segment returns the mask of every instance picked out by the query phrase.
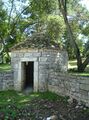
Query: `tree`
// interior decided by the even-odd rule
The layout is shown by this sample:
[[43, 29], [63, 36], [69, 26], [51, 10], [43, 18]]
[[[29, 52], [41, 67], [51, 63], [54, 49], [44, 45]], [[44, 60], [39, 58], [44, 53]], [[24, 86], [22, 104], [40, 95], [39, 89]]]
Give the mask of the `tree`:
[[[7, 32], [7, 21], [6, 23], [7, 14], [5, 10], [3, 8], [3, 3], [4, 2], [0, 1], [0, 56], [1, 54], [2, 58], [3, 59], [3, 54], [4, 50], [6, 50], [7, 49], [5, 44], [5, 40], [4, 42], [3, 37], [5, 37]], [[2, 63], [4, 61], [2, 60]], [[8, 54], [8, 53], [7, 52], [7, 54]]]
[[[8, 53], [9, 49], [8, 48], [13, 46], [14, 44], [23, 40], [27, 37], [31, 35], [35, 32], [43, 32], [50, 37], [50, 43], [53, 42], [58, 43], [66, 41], [66, 42], [68, 46], [68, 43], [72, 44], [68, 47], [69, 51], [72, 45], [73, 50], [72, 48], [73, 55], [75, 53], [77, 60], [78, 71], [84, 71], [85, 68], [88, 63], [89, 58], [88, 51], [86, 57], [86, 60], [83, 62], [82, 60], [81, 51], [83, 51], [84, 44], [83, 43], [78, 37], [78, 34], [84, 34], [84, 28], [86, 32], [86, 29], [83, 27], [87, 24], [88, 20], [88, 14], [86, 10], [81, 7], [78, 7], [77, 9], [74, 7], [79, 0], [74, 0], [76, 1], [70, 0], [27, 0], [9, 0], [9, 9], [4, 9], [6, 8], [2, 6], [5, 4], [1, 4], [2, 7], [0, 8], [3, 15], [3, 17], [1, 14], [0, 24], [1, 22], [1, 27], [0, 31], [1, 35], [0, 37], [1, 45], [1, 54], [2, 52], [2, 51], [7, 52], [8, 56], [9, 55]], [[20, 9], [18, 10], [16, 6], [16, 2], [19, 2], [21, 5]], [[82, 14], [80, 14], [80, 11], [83, 11], [84, 9], [84, 13], [87, 13], [86, 16]], [[58, 4], [59, 6], [60, 11], [58, 11]], [[66, 26], [67, 30], [66, 31], [65, 30], [65, 24]], [[65, 36], [64, 38], [64, 30], [65, 32]], [[60, 12], [59, 15], [58, 17], [58, 12]], [[87, 46], [84, 47], [88, 48]], [[28, 2], [28, 4], [25, 3]], [[73, 8], [73, 10], [70, 9]], [[59, 4], [56, 3], [58, 2]], [[64, 39], [67, 38], [66, 40]], [[64, 18], [64, 22], [63, 20]]]
[[81, 55], [80, 52], [80, 50], [77, 44], [73, 33], [70, 25], [69, 22], [67, 15], [67, 7], [68, 1], [66, 0], [58, 0], [59, 5], [59, 9], [60, 9], [63, 16], [67, 31], [68, 31], [68, 35], [70, 39], [69, 38], [70, 42], [70, 43], [74, 49], [75, 55], [76, 55], [78, 70], [79, 72], [83, 72], [89, 62], [89, 54], [83, 63]]
[[[9, 56], [8, 51], [9, 53], [9, 48], [11, 47], [18, 42], [25, 39], [27, 36], [31, 35], [33, 31], [38, 32], [43, 31], [46, 23], [45, 21], [49, 14], [51, 14], [53, 10], [55, 7], [55, 1], [53, 0], [52, 1], [48, 0], [38, 0], [40, 1], [34, 0], [29, 0], [24, 1], [18, 0], [19, 1], [13, 0], [9, 0], [3, 3], [1, 1], [1, 12], [0, 12], [2, 15], [0, 16], [1, 18], [1, 22], [0, 20], [1, 27], [0, 31], [1, 35], [0, 34], [1, 48], [1, 53], [6, 52], [9, 58]], [[17, 7], [17, 2], [19, 2], [19, 6], [21, 3], [21, 7], [19, 7], [19, 11]], [[28, 4], [24, 4], [27, 2], [28, 1]]]
[[48, 36], [50, 40], [49, 39], [49, 43], [53, 42], [58, 43], [60, 44], [62, 36], [62, 34], [64, 31], [64, 26], [66, 25], [63, 25], [63, 21], [64, 22], [62, 17], [54, 14], [56, 10], [57, 5], [57, 1], [51, 0], [52, 1], [48, 0], [41, 0], [35, 1], [37, 0], [31, 0], [33, 1], [29, 1], [29, 5], [28, 9], [24, 12], [25, 15], [29, 15], [28, 20], [32, 20], [33, 22], [33, 24], [27, 27], [28, 33], [29, 36], [29, 28], [33, 28], [31, 29], [30, 30], [31, 34], [35, 33], [36, 32], [42, 32], [46, 34], [46, 36]]
[[[40, 32], [44, 31], [46, 22], [47, 20], [48, 15], [50, 15], [54, 10], [55, 8], [56, 10], [56, 1], [52, 0], [51, 1], [49, 0], [30, 0], [32, 1], [29, 0], [29, 5], [28, 9], [24, 12], [24, 15], [28, 16], [28, 20], [32, 20], [33, 22], [33, 23], [30, 27], [32, 26], [32, 31], [35, 32]], [[29, 26], [28, 27], [29, 29]]]
[[[16, 7], [14, 1], [15, 0], [9, 0], [8, 2], [4, 3], [5, 2], [0, 1], [0, 44], [1, 42], [0, 49], [0, 53], [3, 57], [4, 53], [6, 53], [8, 57], [6, 58], [10, 59], [9, 52], [9, 48], [11, 47], [16, 43], [22, 40], [23, 36], [25, 36], [23, 32], [24, 32], [25, 27], [25, 23], [26, 24], [28, 23], [24, 20], [27, 20], [22, 17], [22, 13], [27, 9], [27, 5], [26, 8], [23, 9], [18, 12], [16, 9]], [[8, 4], [9, 1], [9, 5], [11, 6], [8, 7], [4, 4]]]
[[65, 27], [64, 22], [62, 17], [57, 15], [49, 15], [47, 19], [47, 29], [46, 27], [47, 31], [46, 29], [46, 34], [48, 34], [51, 40], [52, 41], [57, 43], [61, 45], [62, 41], [61, 42], [62, 38], [62, 37], [64, 33]]
[[[72, 18], [69, 22], [71, 28], [73, 33], [76, 44], [77, 44], [80, 51], [81, 52], [81, 56], [84, 57], [83, 54], [84, 56], [83, 52], [84, 54], [84, 44], [83, 39], [80, 39], [79, 34], [83, 33], [82, 32], [82, 29], [81, 31], [80, 26], [77, 20], [76, 19], [75, 17], [74, 19]], [[68, 33], [66, 29], [65, 32], [65, 33], [63, 37], [64, 37], [64, 45], [66, 49], [68, 52], [69, 59], [75, 59], [76, 58], [75, 54], [74, 49], [70, 44], [70, 38], [69, 38], [67, 33]]]

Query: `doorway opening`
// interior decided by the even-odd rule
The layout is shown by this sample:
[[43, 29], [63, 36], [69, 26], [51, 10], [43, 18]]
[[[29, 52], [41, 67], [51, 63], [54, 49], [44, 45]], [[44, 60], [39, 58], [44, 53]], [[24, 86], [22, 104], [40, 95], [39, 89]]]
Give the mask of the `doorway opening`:
[[24, 62], [24, 70], [25, 68], [24, 73], [24, 78], [25, 76], [24, 81], [24, 89], [32, 89], [33, 91], [34, 85], [34, 62], [29, 61], [31, 62], [28, 61], [26, 62]]

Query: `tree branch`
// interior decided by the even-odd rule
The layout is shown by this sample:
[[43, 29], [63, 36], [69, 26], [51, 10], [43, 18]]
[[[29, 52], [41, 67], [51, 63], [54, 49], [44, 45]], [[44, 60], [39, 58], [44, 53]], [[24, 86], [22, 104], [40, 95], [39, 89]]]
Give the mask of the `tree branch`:
[[[59, 4], [59, 9], [61, 10], [64, 20], [67, 30], [69, 35], [70, 41], [71, 44], [74, 49], [76, 56], [77, 60], [77, 64], [78, 68], [79, 69], [82, 64], [82, 59], [81, 58], [80, 51], [75, 41], [74, 36], [69, 23], [68, 21], [67, 14], [67, 9], [65, 5], [68, 4], [66, 2], [68, 1], [64, 0], [58, 0]], [[64, 3], [65, 3], [65, 4], [64, 5]]]
[[12, 0], [11, 3], [12, 4], [11, 9], [10, 11], [8, 21], [10, 26], [11, 16], [13, 10], [14, 4], [14, 0]]
[[[14, 18], [15, 22], [13, 22], [13, 25], [11, 30], [9, 34], [10, 36], [14, 31], [14, 29], [19, 19], [22, 14], [23, 13], [25, 13], [23, 12], [29, 8], [29, 6], [27, 6], [24, 10], [20, 11], [22, 12]], [[15, 21], [15, 19], [16, 19], [16, 20]]]

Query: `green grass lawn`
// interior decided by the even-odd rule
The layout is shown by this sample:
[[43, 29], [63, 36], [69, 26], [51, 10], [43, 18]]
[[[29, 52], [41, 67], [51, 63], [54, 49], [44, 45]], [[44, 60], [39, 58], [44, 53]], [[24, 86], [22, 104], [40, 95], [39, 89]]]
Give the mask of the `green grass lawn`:
[[[28, 113], [29, 113], [29, 114], [31, 118], [31, 120], [35, 120], [34, 117], [35, 117], [34, 113], [38, 108], [41, 109], [43, 109], [39, 111], [45, 110], [44, 109], [44, 106], [46, 110], [47, 105], [46, 107], [45, 104], [48, 104], [46, 103], [50, 104], [50, 102], [54, 102], [53, 103], [57, 101], [61, 102], [62, 100], [65, 105], [67, 104], [68, 97], [62, 97], [50, 92], [34, 93], [29, 93], [27, 96], [26, 94], [22, 92], [10, 91], [1, 91], [0, 94], [0, 117], [1, 119], [1, 115], [2, 115], [4, 119], [2, 120], [15, 120], [19, 119], [20, 120], [19, 118], [16, 117], [20, 115], [20, 119], [23, 114], [24, 115], [28, 116]], [[40, 104], [39, 106], [39, 102], [43, 102], [43, 104]], [[29, 111], [30, 109], [30, 114], [29, 112], [26, 111]], [[8, 118], [10, 117], [11, 119]], [[47, 103], [46, 102], [47, 100]]]
[[69, 61], [68, 62], [68, 68], [69, 72], [75, 75], [85, 76], [89, 76], [89, 66], [88, 64], [84, 72], [82, 73], [80, 73], [76, 72], [77, 68], [77, 61], [75, 60], [71, 60]]
[[67, 100], [67, 97], [61, 97], [57, 95], [54, 93], [49, 92], [45, 92], [39, 93], [41, 92], [35, 93], [29, 93], [27, 96], [26, 94], [22, 92], [12, 91], [0, 91], [0, 106], [9, 105], [9, 104], [13, 104], [19, 107], [23, 106], [34, 99], [48, 99], [49, 101], [52, 100], [50, 101], [60, 100], [58, 99], [65, 101]]
[[[78, 107], [76, 110], [75, 105], [77, 103], [72, 104], [69, 105], [68, 102], [69, 97], [65, 97], [59, 96], [53, 93], [49, 92], [35, 93], [31, 93], [25, 94], [24, 92], [8, 91], [1, 91], [0, 94], [0, 120], [44, 120], [44, 118], [47, 118], [51, 116], [55, 116], [59, 118], [61, 117], [64, 120], [72, 118], [76, 117], [76, 120], [80, 120], [82, 117], [87, 118], [87, 115], [89, 119], [89, 108], [88, 110], [87, 108], [85, 112], [82, 107], [81, 111]], [[60, 114], [61, 112], [61, 116], [59, 116]], [[86, 119], [81, 119], [84, 120]], [[76, 111], [76, 115], [75, 113]]]
[[11, 65], [9, 64], [0, 64], [0, 72], [5, 72], [6, 70], [6, 72], [11, 70]]
[[[16, 104], [14, 105], [19, 106], [20, 104], [20, 106], [24, 104], [26, 102], [30, 101], [31, 100], [33, 95], [32, 96], [30, 95], [31, 96], [26, 96], [22, 93], [14, 91], [1, 91], [0, 94], [0, 106], [2, 106], [10, 104]], [[36, 96], [36, 95], [35, 94], [35, 96]]]

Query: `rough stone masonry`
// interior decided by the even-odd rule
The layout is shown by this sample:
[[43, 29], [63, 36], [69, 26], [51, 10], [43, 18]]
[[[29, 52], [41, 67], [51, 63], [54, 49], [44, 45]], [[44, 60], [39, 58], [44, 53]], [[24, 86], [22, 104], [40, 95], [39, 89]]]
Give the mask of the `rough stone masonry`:
[[17, 50], [17, 51], [15, 50], [13, 51], [11, 56], [12, 66], [14, 73], [14, 86], [16, 90], [22, 90], [24, 86], [25, 80], [26, 82], [25, 76], [26, 78], [25, 71], [24, 62], [28, 63], [29, 62], [33, 62], [34, 64], [34, 69], [33, 74], [34, 72], [33, 76], [34, 75], [33, 79], [34, 83], [33, 88], [35, 92], [38, 91], [47, 91], [48, 87], [48, 83], [49, 75], [50, 70], [52, 69], [56, 70], [55, 69], [60, 72], [67, 72], [67, 63], [68, 65], [67, 60], [68, 62], [67, 58], [68, 60], [67, 52], [62, 50], [63, 51], [59, 50], [61, 51], [49, 49], [23, 49], [21, 50]]
[[88, 107], [89, 105], [89, 77], [83, 77], [79, 76], [71, 75], [67, 73], [67, 61], [65, 61], [65, 57], [68, 57], [65, 51], [61, 51], [59, 52], [52, 50], [27, 50], [23, 51], [25, 50], [21, 51], [14, 51], [12, 54], [12, 64], [13, 72], [1, 72], [0, 75], [0, 90], [9, 90], [7, 89], [13, 90], [13, 89], [17, 90], [21, 90], [22, 84], [24, 83], [19, 75], [23, 75], [21, 76], [24, 77], [21, 70], [23, 69], [23, 65], [21, 69], [21, 66], [20, 66], [23, 61], [31, 60], [31, 61], [33, 60], [35, 64], [34, 63], [35, 75], [35, 82], [36, 82], [34, 86], [34, 90], [37, 91], [46, 91], [48, 90], [56, 93], [60, 95], [66, 95], [76, 99], [79, 101], [83, 101]]
[[11, 71], [9, 72], [0, 72], [0, 90], [12, 90], [14, 87], [13, 74], [13, 72]]

